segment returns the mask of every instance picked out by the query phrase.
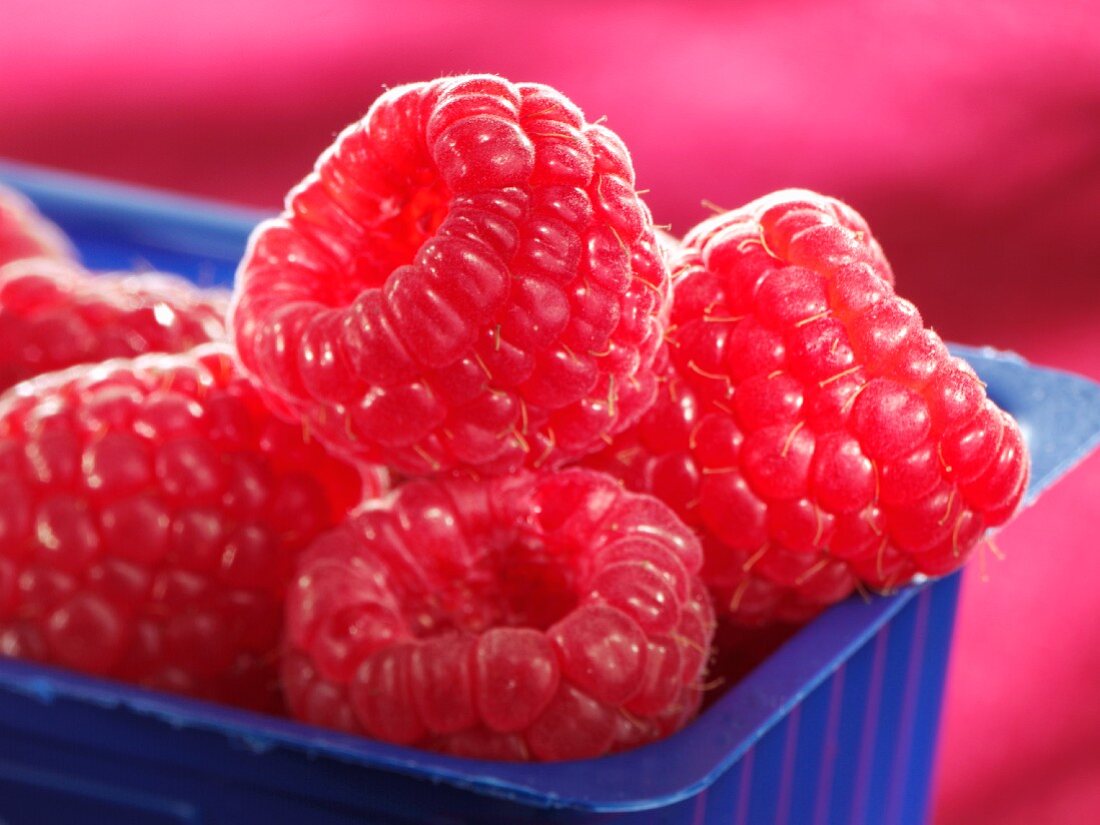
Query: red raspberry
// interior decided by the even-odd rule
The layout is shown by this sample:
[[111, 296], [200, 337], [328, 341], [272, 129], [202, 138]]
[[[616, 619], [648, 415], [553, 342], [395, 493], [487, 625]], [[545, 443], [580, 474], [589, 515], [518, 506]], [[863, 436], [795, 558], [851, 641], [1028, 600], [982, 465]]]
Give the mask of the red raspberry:
[[[274, 659], [281, 631], [283, 599], [298, 551], [339, 520], [362, 491], [354, 470], [302, 440], [302, 430], [275, 420], [225, 351], [212, 345], [185, 356], [153, 356], [74, 369], [21, 384], [0, 401], [0, 605], [0, 654], [19, 656], [146, 685], [261, 709], [271, 709], [278, 696]], [[378, 478], [366, 478], [367, 494], [377, 492]]]
[[71, 263], [38, 258], [19, 261], [0, 267], [0, 390], [33, 376], [80, 364], [154, 352], [179, 353], [206, 342], [225, 338], [224, 320], [229, 295], [221, 290], [200, 289], [174, 276], [150, 273], [137, 275], [124, 274], [94, 275]]
[[55, 225], [39, 214], [32, 204], [20, 194], [0, 185], [0, 265], [23, 258], [45, 257], [68, 261], [75, 256], [71, 245], [62, 231]]
[[697, 540], [666, 506], [650, 497], [626, 492], [610, 477], [583, 469], [482, 480], [411, 481], [319, 540], [300, 560], [298, 578], [289, 597], [283, 685], [292, 712], [307, 721], [392, 741], [473, 757], [547, 761], [595, 756], [656, 739], [684, 725], [699, 706], [701, 680], [714, 627], [713, 611], [697, 574], [702, 558]]
[[464, 76], [399, 87], [379, 97], [363, 120], [346, 129], [289, 197], [283, 215], [258, 227], [239, 271], [231, 326], [243, 362], [292, 418], [309, 417], [317, 434], [335, 447], [418, 476], [463, 467], [491, 473], [552, 465], [589, 453], [639, 417], [656, 395], [652, 362], [659, 343], [668, 290], [667, 268], [657, 249], [650, 214], [636, 193], [629, 154], [617, 136], [603, 126], [586, 123], [581, 112], [557, 91], [538, 84], [513, 84], [494, 76]]
[[620, 476], [631, 488], [656, 494], [702, 533], [706, 560], [703, 575], [726, 614], [743, 623], [804, 619], [850, 593], [858, 580], [878, 589], [891, 589], [919, 574], [942, 575], [961, 565], [986, 528], [1004, 523], [1019, 503], [1028, 478], [1028, 457], [1018, 425], [986, 398], [981, 380], [924, 325], [915, 306], [895, 295], [888, 266], [861, 218], [840, 202], [809, 192], [788, 190], [708, 220], [689, 233], [674, 267], [674, 307], [668, 335], [670, 364], [657, 403], [637, 426], [589, 464]]

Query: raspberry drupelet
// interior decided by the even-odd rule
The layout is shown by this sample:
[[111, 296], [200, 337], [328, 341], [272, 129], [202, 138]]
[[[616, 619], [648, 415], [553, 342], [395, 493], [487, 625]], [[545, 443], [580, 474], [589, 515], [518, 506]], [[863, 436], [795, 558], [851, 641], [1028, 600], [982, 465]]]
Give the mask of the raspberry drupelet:
[[73, 369], [19, 384], [0, 401], [0, 655], [17, 656], [154, 687], [263, 710], [279, 708], [276, 664], [284, 599], [297, 553], [340, 519], [361, 496], [379, 492], [384, 477], [369, 469], [362, 475], [305, 440], [301, 429], [274, 419], [224, 348], [210, 345], [183, 356], [150, 356]]
[[321, 538], [300, 558], [299, 575], [288, 599], [283, 685], [291, 711], [304, 720], [389, 741], [478, 758], [548, 761], [599, 756], [659, 738], [683, 726], [697, 710], [714, 622], [713, 609], [697, 573], [702, 560], [697, 539], [667, 507], [651, 497], [625, 491], [617, 481], [601, 473], [576, 469], [479, 480], [464, 478], [410, 481]]
[[6, 187], [0, 186], [0, 266], [11, 261], [34, 257], [43, 257], [65, 261], [74, 260], [75, 254], [65, 234], [36, 210], [32, 203], [19, 193]]
[[704, 575], [722, 614], [744, 624], [803, 620], [849, 594], [861, 582], [874, 589], [892, 589], [920, 574], [939, 576], [960, 567], [987, 528], [1003, 524], [1015, 510], [1026, 487], [1030, 462], [1016, 422], [986, 397], [983, 384], [964, 361], [951, 356], [938, 336], [924, 326], [917, 308], [894, 293], [890, 268], [862, 219], [845, 204], [808, 191], [785, 190], [710, 219], [689, 232], [674, 266], [674, 301], [662, 387], [656, 403], [639, 424], [587, 464], [619, 476], [630, 488], [658, 495], [701, 533], [705, 554]]
[[0, 390], [37, 375], [80, 364], [153, 353], [181, 353], [206, 342], [224, 340], [229, 294], [226, 290], [200, 288], [176, 276], [154, 273], [90, 273], [74, 263], [33, 257], [0, 266]]
[[309, 418], [312, 430], [337, 450], [387, 464], [409, 475], [430, 475], [461, 467], [488, 474], [547, 467], [593, 452], [639, 417], [655, 397], [654, 355], [660, 343], [669, 292], [667, 266], [657, 247], [650, 213], [636, 193], [630, 156], [617, 135], [601, 125], [587, 123], [579, 109], [554, 89], [538, 84], [514, 84], [495, 76], [461, 76], [394, 88], [377, 99], [363, 120], [347, 128], [319, 159], [313, 172], [289, 194], [282, 215], [257, 227], [239, 271], [230, 325], [243, 362], [285, 416]]

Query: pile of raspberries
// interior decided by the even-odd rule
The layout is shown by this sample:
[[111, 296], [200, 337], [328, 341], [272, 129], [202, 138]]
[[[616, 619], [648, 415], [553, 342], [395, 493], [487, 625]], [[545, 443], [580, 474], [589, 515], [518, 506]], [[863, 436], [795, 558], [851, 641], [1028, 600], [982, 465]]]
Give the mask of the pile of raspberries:
[[665, 737], [690, 721], [703, 702], [718, 624], [742, 634], [801, 623], [857, 590], [882, 592], [959, 568], [988, 530], [1010, 518], [1027, 485], [1029, 462], [1019, 426], [986, 397], [983, 383], [895, 292], [894, 273], [862, 217], [842, 202], [805, 190], [783, 190], [705, 220], [679, 240], [653, 226], [623, 141], [552, 88], [480, 74], [391, 88], [336, 139], [288, 196], [281, 215], [255, 228], [230, 296], [159, 274], [89, 274], [61, 232], [13, 192], [0, 197], [0, 433], [0, 652], [405, 744], [475, 758], [546, 761], [600, 756]]

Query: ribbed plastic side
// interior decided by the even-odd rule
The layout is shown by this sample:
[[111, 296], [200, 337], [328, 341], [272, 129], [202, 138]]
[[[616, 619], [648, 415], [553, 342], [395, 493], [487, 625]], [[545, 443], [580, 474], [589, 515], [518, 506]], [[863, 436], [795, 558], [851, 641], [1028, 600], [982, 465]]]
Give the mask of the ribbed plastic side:
[[[690, 803], [691, 812], [666, 821], [706, 825], [823, 825], [834, 823], [881, 825], [917, 825], [925, 821], [930, 777], [960, 577], [953, 576], [925, 588], [876, 635], [801, 702], [704, 793]], [[636, 822], [657, 822], [642, 816]]]

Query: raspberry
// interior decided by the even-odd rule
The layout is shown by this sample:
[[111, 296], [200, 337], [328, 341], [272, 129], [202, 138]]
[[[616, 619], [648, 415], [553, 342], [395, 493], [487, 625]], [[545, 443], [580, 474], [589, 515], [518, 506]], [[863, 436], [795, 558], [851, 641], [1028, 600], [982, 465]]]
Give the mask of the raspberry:
[[702, 559], [697, 540], [663, 503], [626, 491], [607, 475], [576, 469], [479, 480], [413, 480], [319, 539], [299, 560], [299, 576], [289, 595], [283, 685], [292, 713], [307, 721], [396, 742], [481, 758], [547, 761], [595, 756], [656, 739], [686, 724], [700, 704], [701, 680], [714, 627], [713, 611], [697, 573]]
[[13, 190], [0, 186], [0, 265], [16, 260], [33, 257], [44, 257], [70, 261], [74, 256], [71, 245], [61, 230], [41, 215], [28, 200]]
[[93, 275], [72, 263], [39, 258], [19, 261], [0, 267], [0, 390], [33, 376], [80, 364], [153, 352], [180, 353], [202, 343], [225, 338], [224, 320], [229, 296], [221, 290], [200, 289], [174, 276], [150, 273], [137, 275], [121, 274]]
[[302, 439], [302, 430], [273, 419], [225, 349], [212, 344], [184, 356], [151, 356], [65, 371], [18, 385], [0, 401], [0, 628], [0, 654], [23, 657], [150, 686], [259, 709], [277, 708], [277, 674], [274, 662], [282, 626], [282, 605], [296, 554], [321, 532], [336, 523], [362, 492], [377, 493], [380, 479], [368, 473], [362, 486], [353, 470]]
[[679, 254], [681, 243], [680, 239], [661, 227], [655, 227], [655, 237], [660, 254], [661, 254], [668, 265]]
[[650, 214], [635, 191], [631, 160], [619, 138], [603, 126], [586, 123], [581, 112], [557, 91], [538, 84], [513, 84], [494, 76], [465, 76], [403, 86], [387, 92], [321, 156], [313, 173], [289, 193], [283, 215], [258, 227], [239, 271], [231, 327], [243, 362], [288, 418], [309, 417], [314, 431], [335, 448], [421, 476], [464, 467], [492, 474], [528, 467], [549, 467], [591, 452], [642, 415], [657, 391], [651, 364], [659, 344], [668, 294], [668, 269], [658, 250]]
[[849, 594], [858, 582], [887, 591], [918, 575], [940, 576], [960, 566], [986, 529], [1005, 523], [1020, 502], [1030, 466], [1019, 426], [985, 396], [983, 385], [966, 363], [950, 356], [939, 337], [924, 328], [918, 309], [895, 294], [889, 267], [862, 219], [843, 203], [809, 192], [788, 189], [707, 221], [689, 233], [674, 266], [674, 305], [661, 393], [640, 424], [587, 464], [618, 475], [629, 487], [661, 497], [702, 534], [705, 558], [703, 575], [725, 614], [742, 623], [802, 620]]

